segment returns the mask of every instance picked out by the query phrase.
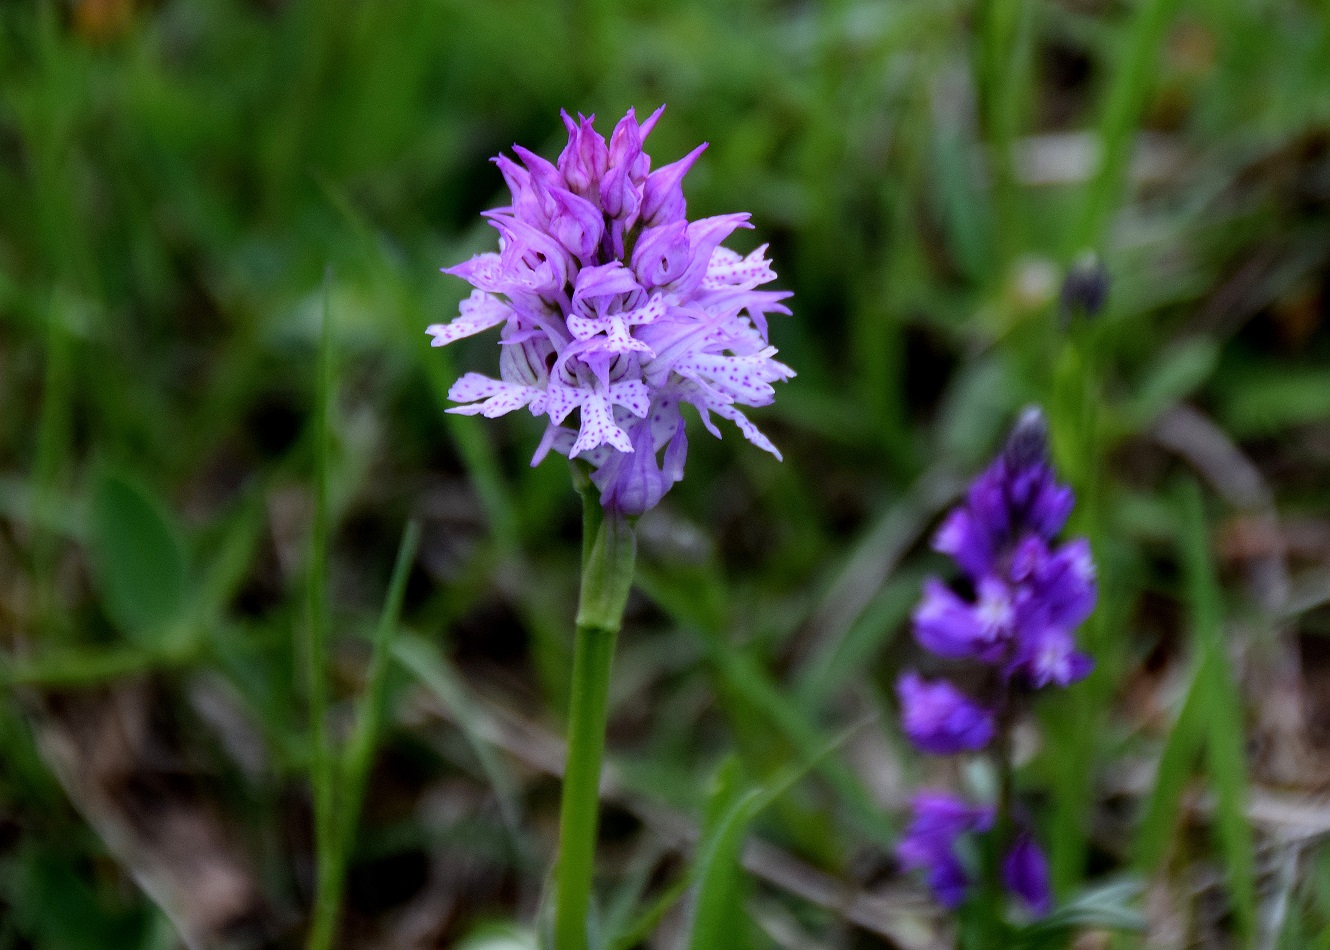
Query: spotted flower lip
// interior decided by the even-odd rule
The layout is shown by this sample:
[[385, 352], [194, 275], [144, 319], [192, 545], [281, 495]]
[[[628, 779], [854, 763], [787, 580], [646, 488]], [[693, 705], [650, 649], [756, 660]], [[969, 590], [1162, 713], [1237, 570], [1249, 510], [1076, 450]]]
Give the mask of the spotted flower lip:
[[748, 440], [780, 459], [780, 452], [740, 409], [770, 405], [777, 383], [795, 376], [768, 341], [768, 316], [788, 313], [788, 292], [757, 289], [777, 278], [763, 245], [745, 256], [722, 245], [738, 230], [752, 227], [744, 212], [688, 221], [682, 182], [707, 145], [655, 170], [643, 144], [663, 112], [663, 106], [642, 123], [631, 109], [616, 125], [608, 142], [594, 129], [594, 116], [562, 116], [569, 139], [555, 163], [519, 146], [494, 160], [510, 191], [512, 203], [484, 214], [499, 233], [499, 248], [443, 270], [473, 286], [456, 319], [427, 328], [436, 347], [501, 326], [500, 378], [467, 372], [450, 389], [451, 412], [494, 417], [523, 408], [547, 422], [533, 465], [551, 451], [587, 461], [606, 508], [633, 516], [652, 508], [682, 476], [688, 447], [682, 406], [691, 405], [709, 432], [720, 438], [713, 416], [731, 420]]

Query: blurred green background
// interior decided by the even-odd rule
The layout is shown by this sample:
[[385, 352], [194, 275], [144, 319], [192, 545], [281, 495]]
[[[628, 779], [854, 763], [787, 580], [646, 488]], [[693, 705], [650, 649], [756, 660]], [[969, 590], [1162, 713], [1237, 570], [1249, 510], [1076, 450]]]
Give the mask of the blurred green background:
[[[894, 870], [889, 851], [908, 791], [967, 777], [911, 754], [898, 737], [891, 683], [912, 654], [907, 617], [923, 574], [942, 565], [926, 547], [931, 525], [1028, 401], [1047, 408], [1060, 469], [1082, 498], [1073, 528], [1092, 537], [1101, 565], [1101, 607], [1081, 635], [1099, 670], [1022, 728], [1020, 784], [1064, 899], [1128, 873], [1143, 883], [1141, 934], [1083, 934], [1077, 947], [1330, 947], [1330, 457], [1330, 9], [1315, 0], [1040, 0], [646, 3], [423, 0], [8, 0], [0, 12], [0, 949], [299, 946], [312, 894], [309, 751], [300, 667], [315, 456], [316, 365], [324, 306], [332, 321], [335, 385], [330, 476], [333, 734], [349, 729], [403, 525], [420, 522], [364, 817], [349, 860], [345, 947], [526, 946], [553, 842], [580, 522], [565, 465], [526, 466], [539, 434], [533, 420], [445, 417], [446, 389], [462, 371], [493, 366], [492, 337], [431, 351], [423, 328], [452, 317], [466, 285], [437, 271], [495, 243], [478, 213], [505, 200], [491, 156], [517, 141], [552, 158], [563, 145], [558, 109], [597, 113], [605, 133], [626, 108], [669, 107], [648, 145], [659, 164], [711, 142], [688, 182], [689, 216], [751, 210], [740, 250], [766, 241], [795, 315], [773, 322], [772, 340], [799, 374], [756, 419], [786, 454], [779, 464], [728, 431], [722, 444], [695, 430], [687, 477], [642, 524], [642, 563], [615, 674], [600, 897], [607, 947], [947, 947], [947, 925]], [[1107, 270], [1111, 292], [1097, 317], [1059, 301], [1065, 275], [1089, 255]], [[767, 808], [720, 835], [715, 824], [744, 788], [778, 788]], [[707, 908], [729, 907], [723, 934], [688, 931]]]

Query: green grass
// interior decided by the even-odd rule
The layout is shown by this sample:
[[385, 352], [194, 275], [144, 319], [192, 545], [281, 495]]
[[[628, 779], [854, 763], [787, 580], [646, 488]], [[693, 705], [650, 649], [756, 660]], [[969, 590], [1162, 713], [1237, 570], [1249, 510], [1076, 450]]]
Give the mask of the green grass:
[[[559, 108], [616, 116], [670, 104], [650, 143], [658, 162], [711, 143], [688, 182], [689, 216], [750, 210], [756, 228], [738, 246], [767, 242], [796, 314], [773, 321], [773, 341], [799, 374], [756, 419], [786, 454], [779, 464], [728, 432], [721, 443], [692, 427], [687, 477], [639, 527], [639, 574], [615, 660], [595, 901], [606, 945], [867, 947], [926, 946], [936, 919], [917, 904], [869, 901], [874, 888], [900, 884], [888, 857], [910, 788], [963, 781], [912, 754], [896, 729], [895, 676], [917, 660], [907, 621], [921, 578], [945, 567], [927, 545], [934, 523], [1025, 402], [1046, 406], [1059, 467], [1081, 497], [1072, 528], [1091, 539], [1100, 565], [1101, 605], [1080, 635], [1099, 665], [1089, 681], [1042, 704], [1022, 749], [1016, 787], [1052, 862], [1064, 913], [1028, 938], [1032, 947], [1065, 944], [1070, 927], [1173, 921], [1195, 946], [1330, 947], [1330, 854], [1317, 830], [1248, 820], [1253, 802], [1313, 802], [1324, 776], [1280, 773], [1263, 690], [1306, 687], [1308, 723], [1323, 721], [1325, 607], [1274, 623], [1281, 589], [1320, 576], [1330, 512], [1330, 157], [1330, 12], [1306, 0], [975, 1], [462, 3], [458, 0], [20, 0], [0, 11], [0, 950], [171, 947], [178, 931], [206, 946], [303, 946], [322, 878], [321, 921], [344, 947], [402, 944], [407, 920], [431, 922], [420, 945], [533, 940], [550, 925], [541, 899], [554, 846], [579, 564], [579, 506], [565, 465], [527, 466], [540, 432], [528, 417], [492, 421], [444, 414], [457, 375], [493, 366], [492, 337], [432, 350], [424, 326], [453, 316], [464, 285], [437, 271], [494, 244], [478, 212], [503, 202], [491, 156], [516, 141], [552, 157], [560, 146]], [[196, 856], [237, 868], [236, 904], [223, 914], [141, 819], [170, 813], [217, 832]], [[1096, 250], [1112, 277], [1108, 307], [1093, 323], [1060, 319], [1059, 277], [1084, 250]], [[58, 748], [102, 724], [80, 771], [54, 768]], [[156, 905], [143, 880], [183, 882], [187, 908]], [[1283, 556], [1263, 532], [1265, 497], [1289, 529]], [[1314, 729], [1302, 735], [1311, 764], [1325, 757]], [[1052, 155], [1052, 177], [1024, 159]]]

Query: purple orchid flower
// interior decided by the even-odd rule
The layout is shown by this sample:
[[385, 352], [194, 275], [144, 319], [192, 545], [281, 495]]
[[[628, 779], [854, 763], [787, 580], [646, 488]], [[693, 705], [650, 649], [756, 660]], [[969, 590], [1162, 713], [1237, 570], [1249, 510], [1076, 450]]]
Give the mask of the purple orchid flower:
[[552, 451], [588, 462], [605, 507], [633, 516], [652, 508], [682, 476], [687, 447], [682, 406], [692, 405], [712, 435], [721, 436], [712, 415], [731, 420], [752, 443], [780, 458], [779, 451], [738, 408], [770, 405], [775, 383], [794, 377], [792, 369], [777, 361], [767, 336], [767, 315], [787, 313], [788, 292], [756, 289], [776, 278], [762, 247], [745, 257], [721, 245], [736, 229], [749, 227], [745, 213], [688, 221], [681, 182], [706, 146], [654, 171], [643, 145], [664, 107], [640, 124], [632, 110], [617, 124], [608, 143], [593, 127], [594, 117], [562, 115], [569, 142], [555, 163], [514, 145], [520, 164], [502, 155], [495, 160], [512, 194], [511, 205], [486, 213], [500, 235], [500, 252], [479, 255], [444, 272], [466, 279], [475, 289], [454, 321], [427, 328], [437, 347], [500, 325], [503, 349], [498, 380], [470, 372], [454, 383], [448, 397], [462, 404], [448, 411], [492, 417], [523, 408], [548, 422], [532, 465]]

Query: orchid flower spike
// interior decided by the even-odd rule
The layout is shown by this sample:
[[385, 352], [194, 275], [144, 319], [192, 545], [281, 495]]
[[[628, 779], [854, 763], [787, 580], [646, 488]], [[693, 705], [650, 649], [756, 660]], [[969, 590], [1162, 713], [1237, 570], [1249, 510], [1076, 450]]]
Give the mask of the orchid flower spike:
[[721, 246], [737, 229], [750, 227], [747, 214], [729, 214], [688, 222], [681, 182], [703, 149], [653, 171], [643, 144], [664, 107], [640, 124], [632, 110], [617, 124], [609, 143], [593, 128], [594, 117], [562, 117], [570, 139], [555, 163], [515, 145], [520, 164], [502, 155], [495, 160], [512, 194], [511, 205], [485, 213], [500, 235], [498, 252], [483, 253], [444, 272], [463, 278], [475, 288], [453, 321], [428, 327], [436, 347], [500, 326], [500, 378], [467, 372], [449, 390], [455, 413], [493, 417], [524, 408], [547, 423], [533, 466], [552, 451], [588, 462], [605, 508], [631, 517], [652, 508], [683, 475], [687, 444], [682, 406], [692, 405], [711, 434], [721, 436], [712, 415], [732, 421], [749, 441], [780, 459], [779, 451], [739, 408], [770, 405], [776, 384], [795, 375], [779, 361], [766, 333], [769, 313], [788, 314], [788, 292], [756, 289], [776, 279], [764, 245], [746, 256]]

